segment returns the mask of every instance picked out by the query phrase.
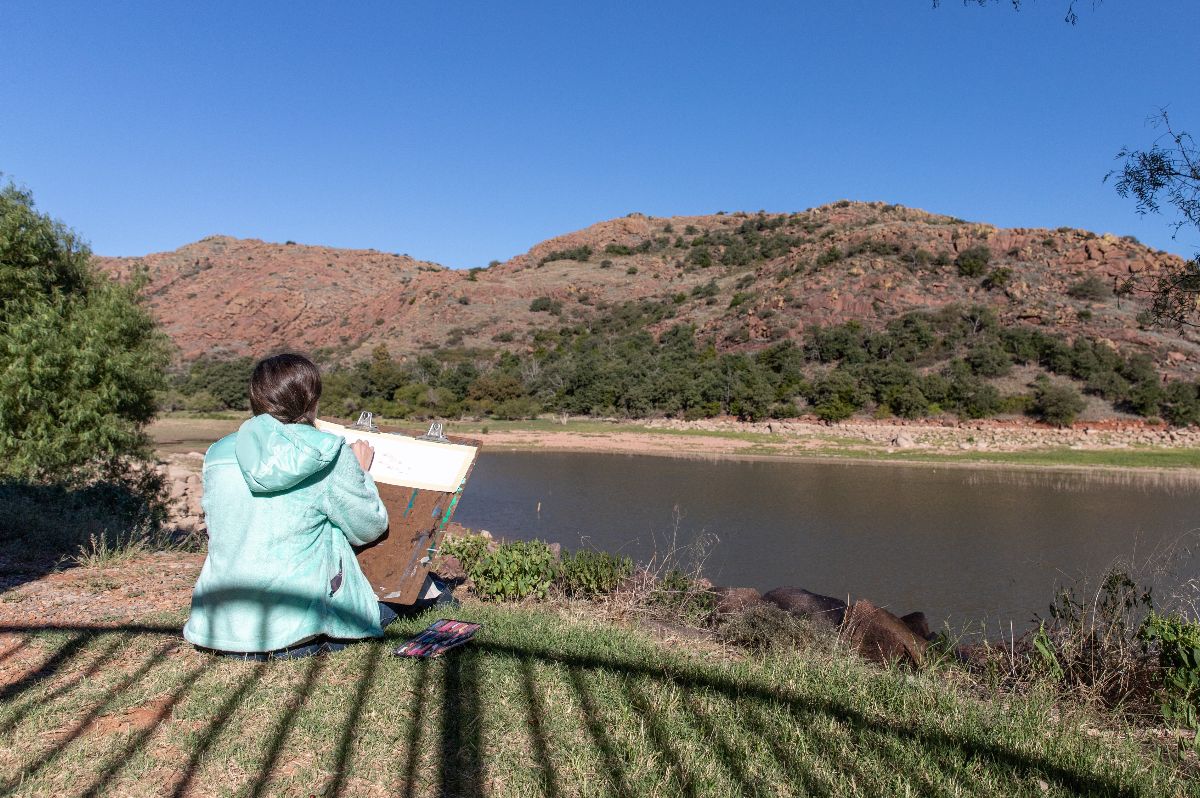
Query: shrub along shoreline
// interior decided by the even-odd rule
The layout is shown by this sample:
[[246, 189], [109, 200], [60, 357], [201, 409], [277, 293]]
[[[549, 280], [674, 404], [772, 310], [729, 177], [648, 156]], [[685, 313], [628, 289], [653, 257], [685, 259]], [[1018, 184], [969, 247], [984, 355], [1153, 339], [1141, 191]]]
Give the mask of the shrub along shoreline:
[[[445, 348], [396, 360], [382, 345], [369, 358], [325, 372], [324, 407], [349, 416], [365, 408], [393, 418], [421, 419], [465, 415], [502, 419], [527, 419], [544, 412], [583, 416], [634, 419], [661, 416], [694, 420], [728, 415], [751, 421], [811, 414], [824, 421], [839, 421], [864, 412], [880, 418], [922, 419], [949, 413], [965, 420], [1021, 413], [1055, 426], [1069, 425], [1085, 409], [1084, 395], [1095, 396], [1118, 411], [1180, 427], [1200, 422], [1200, 388], [1195, 381], [1164, 380], [1148, 354], [1127, 355], [1108, 343], [1077, 336], [1072, 340], [1031, 326], [1002, 326], [994, 311], [984, 306], [949, 306], [935, 312], [909, 312], [874, 332], [855, 322], [807, 329], [802, 341], [781, 340], [755, 352], [723, 351], [689, 324], [669, 325], [675, 303], [670, 299], [627, 302], [601, 309], [597, 318], [532, 332], [526, 353]], [[253, 361], [245, 358], [230, 360], [197, 359], [174, 375], [172, 389], [161, 396], [164, 408], [204, 411], [245, 408], [244, 387]], [[1018, 366], [1026, 371], [1017, 386], [1011, 378]]]

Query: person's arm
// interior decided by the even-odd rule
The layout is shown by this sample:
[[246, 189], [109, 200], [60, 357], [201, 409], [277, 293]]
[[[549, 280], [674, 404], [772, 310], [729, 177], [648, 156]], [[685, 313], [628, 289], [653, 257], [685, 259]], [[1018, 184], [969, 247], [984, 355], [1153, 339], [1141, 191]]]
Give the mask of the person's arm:
[[[359, 546], [375, 541], [388, 527], [388, 515], [372, 478], [364, 469], [360, 461], [364, 454], [344, 444], [333, 467], [327, 488], [322, 498], [321, 507], [329, 519], [346, 537], [352, 545]], [[366, 461], [369, 466], [370, 460], [367, 456]]]

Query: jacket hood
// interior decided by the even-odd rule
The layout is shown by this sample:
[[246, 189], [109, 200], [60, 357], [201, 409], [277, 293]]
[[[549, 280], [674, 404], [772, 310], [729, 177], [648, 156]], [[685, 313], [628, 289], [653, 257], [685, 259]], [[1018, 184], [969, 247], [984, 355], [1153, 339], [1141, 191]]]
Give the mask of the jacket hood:
[[336, 458], [344, 440], [339, 436], [320, 431], [306, 424], [283, 424], [265, 412], [244, 422], [237, 433], [235, 445], [235, 458], [251, 491], [255, 493], [277, 492], [293, 487], [314, 474], [328, 467]]

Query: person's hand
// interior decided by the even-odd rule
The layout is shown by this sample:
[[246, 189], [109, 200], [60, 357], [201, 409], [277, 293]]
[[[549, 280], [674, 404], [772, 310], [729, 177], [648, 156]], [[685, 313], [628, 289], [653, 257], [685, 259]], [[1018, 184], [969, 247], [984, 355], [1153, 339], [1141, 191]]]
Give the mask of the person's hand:
[[351, 444], [350, 447], [355, 457], [364, 471], [369, 471], [371, 465], [373, 461], [374, 453], [373, 447], [365, 441], [359, 440]]

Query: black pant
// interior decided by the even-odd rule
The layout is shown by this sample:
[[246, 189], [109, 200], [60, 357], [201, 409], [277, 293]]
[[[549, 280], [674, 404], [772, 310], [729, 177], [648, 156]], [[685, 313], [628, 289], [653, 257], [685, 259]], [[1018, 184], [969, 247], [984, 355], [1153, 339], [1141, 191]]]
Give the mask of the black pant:
[[[272, 659], [296, 659], [308, 657], [316, 654], [340, 651], [348, 645], [360, 641], [356, 639], [344, 640], [320, 636], [314, 639], [278, 650], [266, 652], [236, 652], [214, 651], [212, 652], [228, 658], [250, 661], [264, 661]], [[379, 601], [380, 623], [384, 628], [397, 619], [397, 613], [387, 604]]]

